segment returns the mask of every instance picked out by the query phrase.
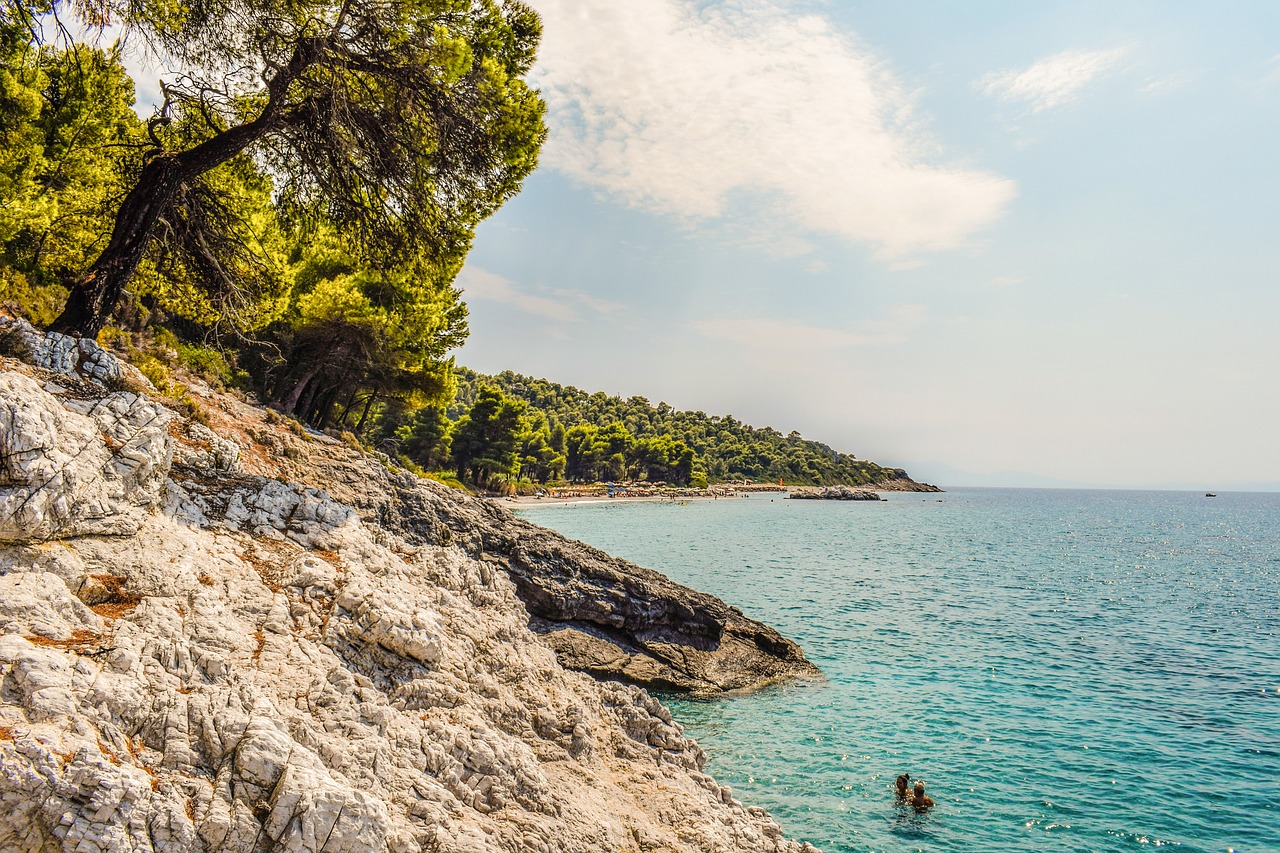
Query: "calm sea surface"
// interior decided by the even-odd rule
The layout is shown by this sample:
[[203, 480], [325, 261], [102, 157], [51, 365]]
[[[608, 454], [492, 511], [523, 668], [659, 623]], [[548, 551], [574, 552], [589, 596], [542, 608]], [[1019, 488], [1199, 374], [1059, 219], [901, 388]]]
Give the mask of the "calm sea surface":
[[[587, 504], [533, 509], [525, 517], [721, 597], [799, 642], [826, 678], [710, 703], [667, 698], [676, 716], [711, 756], [708, 770], [745, 802], [769, 808], [788, 834], [830, 851], [1107, 851], [1169, 846], [1185, 851], [1280, 852], [1280, 495], [1143, 492], [972, 489], [936, 495], [891, 494], [881, 503], [792, 501], [776, 496], [676, 504]], [[894, 806], [891, 783], [904, 770], [925, 781], [938, 806], [923, 817]]]

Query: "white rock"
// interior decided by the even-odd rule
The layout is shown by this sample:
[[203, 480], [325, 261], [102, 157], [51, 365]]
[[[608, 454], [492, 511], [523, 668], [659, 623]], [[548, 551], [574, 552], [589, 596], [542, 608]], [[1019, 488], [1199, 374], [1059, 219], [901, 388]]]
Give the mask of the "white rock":
[[36, 571], [13, 571], [0, 577], [0, 623], [16, 623], [23, 633], [56, 640], [67, 640], [77, 631], [102, 634], [103, 620], [71, 593], [63, 579], [50, 572]]
[[136, 533], [150, 508], [158, 505], [169, 469], [172, 442], [166, 431], [173, 414], [163, 407], [129, 392], [112, 393], [97, 400], [58, 400], [27, 376], [11, 372], [0, 375], [0, 542], [23, 542], [96, 534], [121, 535]]
[[[0, 532], [0, 765], [0, 850], [249, 853], [259, 850], [366, 853], [433, 851], [800, 851], [761, 810], [747, 810], [700, 769], [706, 758], [657, 701], [639, 688], [599, 682], [564, 669], [528, 626], [530, 617], [507, 576], [452, 548], [412, 545], [370, 524], [320, 490], [264, 478], [224, 477], [234, 466], [211, 464], [200, 483], [168, 480], [172, 451], [166, 410], [128, 392], [103, 393], [95, 399], [58, 398], [24, 375], [0, 372], [0, 445], [4, 452]], [[105, 618], [87, 608], [72, 591], [91, 596], [94, 576], [112, 575], [140, 602]], [[52, 358], [68, 359], [68, 348], [51, 345]]]
[[0, 334], [13, 334], [22, 340], [28, 350], [31, 363], [48, 370], [93, 381], [101, 385], [113, 385], [125, 383], [154, 392], [154, 386], [133, 366], [121, 361], [90, 339], [80, 339], [53, 332], [41, 332], [35, 329], [25, 320], [0, 316]]
[[174, 461], [207, 476], [219, 474], [230, 474], [234, 475], [242, 473], [240, 462], [241, 448], [236, 441], [219, 436], [206, 426], [197, 422], [188, 424], [184, 433], [191, 443], [180, 443], [174, 455]]

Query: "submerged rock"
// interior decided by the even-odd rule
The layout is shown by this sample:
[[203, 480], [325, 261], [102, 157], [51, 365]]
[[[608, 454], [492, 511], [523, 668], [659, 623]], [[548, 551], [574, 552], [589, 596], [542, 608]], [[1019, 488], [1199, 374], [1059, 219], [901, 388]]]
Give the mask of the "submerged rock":
[[184, 420], [145, 396], [83, 375], [47, 358], [39, 369], [5, 360], [0, 369], [0, 685], [0, 849], [8, 851], [395, 851], [800, 850], [761, 809], [747, 809], [702, 770], [706, 758], [657, 700], [635, 685], [594, 680], [559, 663], [634, 682], [713, 692], [813, 670], [794, 645], [719, 601], [514, 518], [504, 510], [391, 469], [331, 438], [292, 433], [242, 401], [204, 393], [209, 429]]

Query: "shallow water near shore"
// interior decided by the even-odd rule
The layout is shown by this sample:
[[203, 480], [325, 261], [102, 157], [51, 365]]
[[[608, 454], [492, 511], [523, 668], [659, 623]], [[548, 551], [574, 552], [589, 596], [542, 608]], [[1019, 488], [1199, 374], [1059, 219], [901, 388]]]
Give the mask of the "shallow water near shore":
[[[708, 770], [747, 804], [768, 807], [788, 835], [831, 851], [1126, 850], [1168, 845], [1184, 851], [1280, 851], [1280, 494], [1030, 490], [969, 489], [937, 495], [894, 493], [881, 503], [790, 501], [776, 495], [703, 502], [563, 505], [521, 512], [526, 518], [719, 596], [799, 642], [827, 678], [780, 685], [754, 695], [704, 702], [665, 697], [678, 719], [710, 755]], [[904, 770], [925, 781], [937, 807], [922, 817], [894, 805], [892, 779]]]

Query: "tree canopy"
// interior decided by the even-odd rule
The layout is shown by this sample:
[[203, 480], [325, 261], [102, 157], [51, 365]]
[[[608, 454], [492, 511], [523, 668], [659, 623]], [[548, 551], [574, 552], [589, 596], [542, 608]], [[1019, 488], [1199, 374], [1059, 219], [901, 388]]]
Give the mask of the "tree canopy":
[[[169, 0], [99, 0], [75, 6], [85, 23], [99, 27], [114, 23], [182, 74], [164, 86], [165, 100], [148, 124], [137, 168], [118, 207], [106, 245], [76, 282], [54, 329], [95, 335], [144, 261], [166, 266], [169, 276], [185, 277], [213, 303], [232, 304], [235, 293], [261, 291], [267, 264], [254, 240], [254, 222], [228, 202], [218, 170], [245, 157], [241, 167], [271, 178], [275, 208], [292, 224], [328, 223], [343, 238], [361, 266], [451, 281], [468, 249], [476, 224], [512, 195], [533, 168], [544, 133], [540, 98], [523, 80], [533, 61], [541, 24], [535, 13], [520, 2], [489, 0], [227, 0], [178, 3]], [[14, 33], [47, 11], [65, 10], [62, 1], [7, 2], [6, 17]], [[30, 99], [17, 90], [12, 109], [29, 110]]]
[[655, 406], [642, 397], [622, 398], [578, 389], [509, 372], [488, 376], [460, 367], [455, 370], [457, 392], [448, 408], [431, 407], [420, 411], [396, 430], [389, 445], [413, 462], [433, 471], [454, 466], [460, 478], [487, 488], [523, 479], [536, 483], [560, 482], [643, 481], [683, 486], [729, 481], [784, 482], [789, 485], [865, 485], [906, 477], [906, 472], [863, 460], [792, 432], [786, 435], [771, 427], [755, 428], [729, 416], [708, 415], [697, 411], [679, 411], [663, 402]]
[[772, 427], [755, 428], [729, 415], [709, 415], [700, 411], [679, 411], [664, 402], [654, 405], [642, 397], [623, 398], [579, 389], [506, 371], [495, 376], [486, 376], [458, 367], [458, 391], [451, 412], [464, 411], [482, 387], [490, 386], [527, 405], [526, 413], [536, 411], [566, 432], [567, 478], [578, 481], [629, 479], [686, 484], [702, 475], [712, 482], [746, 479], [800, 485], [864, 485], [905, 476], [905, 472], [860, 459], [793, 432], [785, 435]]
[[[278, 408], [316, 426], [384, 434], [420, 420], [414, 412], [452, 399], [455, 382], [449, 353], [466, 339], [468, 313], [454, 282], [479, 221], [515, 192], [532, 167], [543, 135], [541, 102], [523, 80], [539, 35], [537, 17], [521, 3], [490, 0], [165, 4], [165, 0], [77, 3], [0, 1], [0, 302], [39, 323], [75, 333], [97, 333], [115, 308], [106, 338], [137, 358], [134, 344], [155, 349], [159, 362], [177, 360], [256, 391]], [[122, 23], [134, 49], [144, 47], [184, 73], [163, 85], [166, 100], [145, 123], [133, 112], [134, 84], [124, 70], [119, 44], [100, 48], [44, 36], [71, 7], [91, 26]]]

